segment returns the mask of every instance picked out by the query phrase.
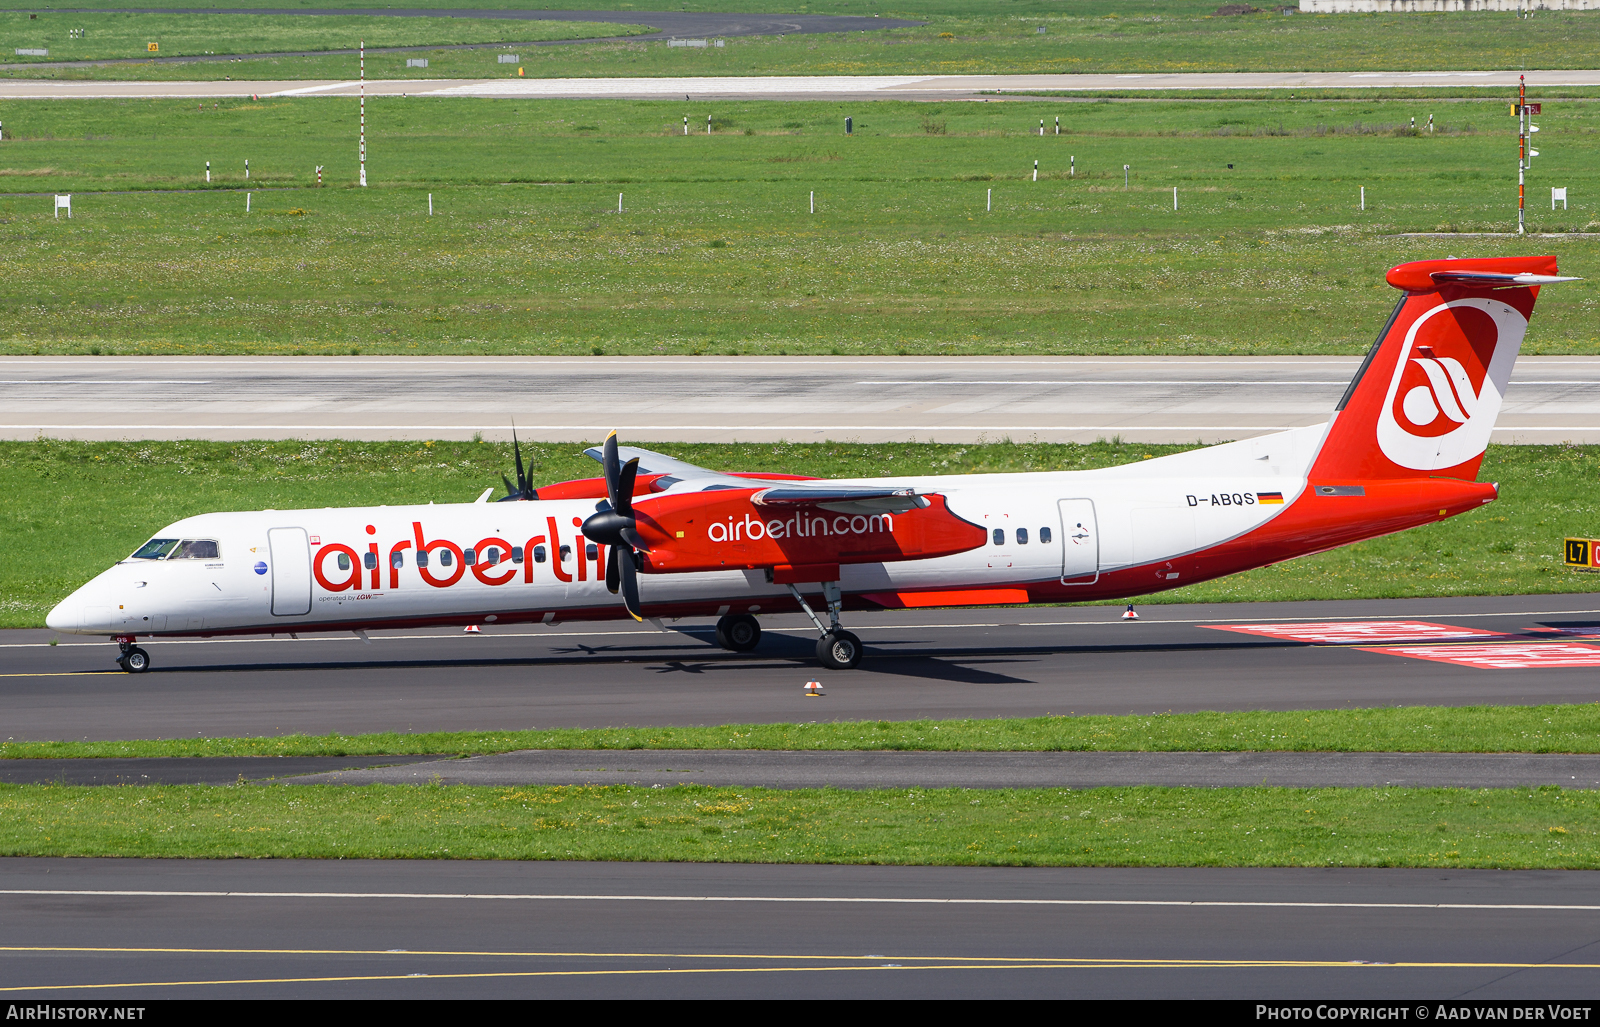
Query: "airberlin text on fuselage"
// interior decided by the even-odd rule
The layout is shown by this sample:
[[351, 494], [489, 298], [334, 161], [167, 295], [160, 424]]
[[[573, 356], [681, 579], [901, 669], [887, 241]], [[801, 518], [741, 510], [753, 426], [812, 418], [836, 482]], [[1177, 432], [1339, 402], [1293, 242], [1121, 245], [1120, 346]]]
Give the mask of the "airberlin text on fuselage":
[[799, 515], [783, 520], [760, 521], [747, 514], [741, 522], [729, 516], [727, 523], [714, 522], [707, 527], [707, 537], [714, 542], [792, 538], [884, 532], [893, 533], [893, 520], [890, 514], [860, 515], [839, 515], [834, 517]]
[[[533, 583], [536, 566], [547, 561], [535, 558], [535, 547], [548, 546], [548, 567], [556, 581], [589, 580], [588, 545], [594, 546], [595, 580], [604, 579], [605, 546], [588, 542], [581, 534], [573, 533], [570, 545], [575, 557], [571, 571], [563, 566], [561, 529], [556, 517], [546, 517], [547, 533], [533, 536], [516, 544], [497, 536], [486, 537], [469, 547], [474, 555], [470, 566], [462, 546], [444, 538], [428, 538], [420, 521], [412, 522], [413, 538], [396, 541], [384, 552], [379, 542], [368, 540], [365, 556], [352, 546], [337, 542], [319, 546], [312, 559], [312, 571], [317, 582], [330, 593], [382, 589], [385, 571], [388, 577], [388, 591], [402, 588], [402, 570], [414, 570], [424, 583], [436, 588], [447, 588], [460, 582], [468, 570], [481, 583], [492, 586], [508, 584], [517, 576], [519, 567], [512, 559], [513, 548], [522, 550], [521, 570], [524, 583]], [[417, 558], [405, 559], [408, 549], [416, 553], [449, 553], [449, 563], [441, 557], [425, 561]], [[343, 555], [350, 566], [329, 568], [330, 558]], [[375, 525], [366, 525], [368, 536], [377, 534]], [[580, 518], [571, 518], [574, 528], [582, 524]]]

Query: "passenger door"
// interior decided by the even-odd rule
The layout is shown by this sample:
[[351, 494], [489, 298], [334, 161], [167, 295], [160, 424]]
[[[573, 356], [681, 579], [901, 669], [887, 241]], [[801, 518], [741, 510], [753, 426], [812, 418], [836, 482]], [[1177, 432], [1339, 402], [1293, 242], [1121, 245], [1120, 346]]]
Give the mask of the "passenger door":
[[302, 528], [275, 528], [268, 531], [268, 536], [272, 581], [272, 596], [271, 611], [274, 616], [302, 616], [310, 613], [312, 574], [307, 532]]
[[1099, 541], [1094, 503], [1088, 499], [1065, 499], [1058, 502], [1061, 521], [1062, 570], [1061, 581], [1065, 585], [1093, 584], [1098, 578]]

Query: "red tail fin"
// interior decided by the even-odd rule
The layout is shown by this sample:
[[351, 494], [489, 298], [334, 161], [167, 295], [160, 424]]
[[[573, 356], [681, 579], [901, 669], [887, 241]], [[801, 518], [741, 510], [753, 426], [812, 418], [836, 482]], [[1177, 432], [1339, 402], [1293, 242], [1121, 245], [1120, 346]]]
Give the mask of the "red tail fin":
[[1555, 256], [1535, 257], [1421, 261], [1401, 265], [1388, 271], [1387, 282], [1405, 293], [1338, 406], [1309, 476], [1318, 480], [1352, 480], [1441, 476], [1475, 480], [1541, 284], [1558, 281]]

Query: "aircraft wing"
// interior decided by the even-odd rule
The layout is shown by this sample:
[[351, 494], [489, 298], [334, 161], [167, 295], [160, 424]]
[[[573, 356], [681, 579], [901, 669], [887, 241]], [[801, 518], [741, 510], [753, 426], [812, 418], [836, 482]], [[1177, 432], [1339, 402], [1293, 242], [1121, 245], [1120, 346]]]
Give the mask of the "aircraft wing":
[[[822, 481], [817, 482], [784, 480], [782, 486], [764, 489], [753, 496], [752, 501], [759, 506], [816, 505], [833, 512], [854, 514], [899, 513], [928, 506], [928, 502], [910, 488], [839, 487]], [[618, 458], [623, 462], [638, 458], [640, 474], [661, 474], [677, 480], [667, 482], [666, 488], [683, 481], [690, 483], [689, 491], [719, 491], [729, 489], [749, 489], [759, 487], [764, 479], [757, 477], [736, 476], [704, 468], [670, 456], [638, 447], [617, 446]], [[590, 458], [603, 463], [603, 448], [591, 447], [583, 452]]]

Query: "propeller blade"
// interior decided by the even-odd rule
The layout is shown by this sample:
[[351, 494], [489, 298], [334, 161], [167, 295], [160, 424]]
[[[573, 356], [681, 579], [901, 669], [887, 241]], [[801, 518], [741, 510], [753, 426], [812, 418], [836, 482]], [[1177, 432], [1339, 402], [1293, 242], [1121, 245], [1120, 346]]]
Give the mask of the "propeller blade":
[[609, 592], [614, 595], [618, 593], [620, 582], [619, 555], [622, 547], [610, 546], [608, 556], [606, 574], [606, 586]]
[[513, 424], [513, 439], [514, 453], [517, 477], [517, 490], [522, 499], [530, 499], [528, 484], [523, 462], [520, 453], [520, 447]]
[[651, 552], [650, 547], [645, 543], [632, 526], [625, 526], [620, 529], [618, 533], [628, 546], [637, 552]]
[[626, 610], [636, 621], [642, 621], [641, 606], [637, 574], [631, 554], [627, 554], [627, 559], [619, 559], [618, 564], [621, 571], [621, 581], [623, 602]]
[[615, 494], [612, 498], [612, 506], [623, 516], [632, 519], [631, 499], [640, 461], [636, 456], [622, 467], [616, 482]]
[[604, 441], [602, 465], [610, 502], [613, 509], [621, 512], [622, 508], [619, 493], [620, 468], [616, 432], [613, 430]]
[[507, 489], [507, 494], [505, 498], [510, 499], [515, 498], [519, 498], [519, 489], [513, 485], [507, 477], [502, 473], [502, 479]]

